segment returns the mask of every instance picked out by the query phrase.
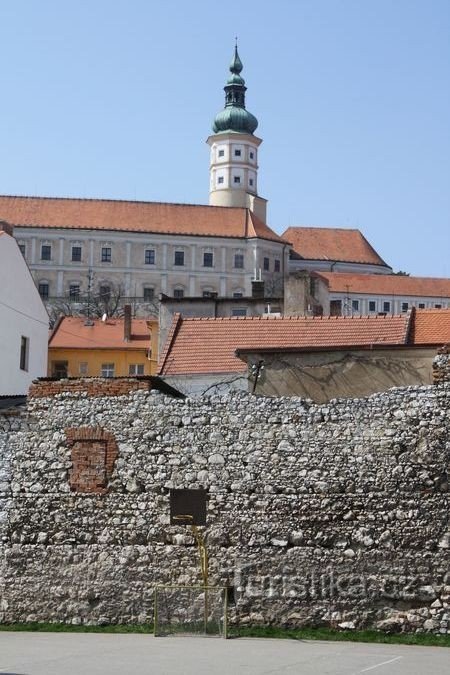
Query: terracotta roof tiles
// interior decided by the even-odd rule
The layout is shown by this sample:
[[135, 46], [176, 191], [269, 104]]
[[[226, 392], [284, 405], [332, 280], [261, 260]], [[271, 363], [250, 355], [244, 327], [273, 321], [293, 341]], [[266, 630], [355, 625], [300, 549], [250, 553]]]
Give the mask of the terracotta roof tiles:
[[301, 348], [318, 349], [349, 346], [392, 345], [405, 344], [408, 335], [409, 315], [394, 316], [346, 317], [284, 317], [280, 318], [266, 317], [198, 318], [182, 318], [178, 315], [174, 319], [170, 335], [160, 362], [160, 375], [242, 372], [246, 370], [246, 365], [235, 354], [236, 349]]
[[236, 238], [257, 237], [282, 243], [287, 243], [246, 208], [224, 207], [167, 203], [94, 199], [0, 196], [0, 219], [5, 219], [16, 227], [103, 230], [201, 236], [228, 237]]
[[109, 319], [105, 322], [95, 318], [92, 326], [86, 326], [86, 318], [70, 317], [63, 317], [51, 336], [49, 342], [49, 348], [93, 349], [145, 349], [149, 347], [150, 337], [150, 330], [147, 325], [147, 321], [142, 319], [132, 319], [131, 338], [128, 342], [124, 340], [124, 320], [119, 318]]
[[425, 277], [418, 277], [390, 274], [356, 274], [324, 272], [317, 272], [318, 276], [326, 280], [330, 292], [346, 292], [364, 294], [413, 297], [450, 297], [450, 279]]
[[446, 345], [450, 344], [450, 309], [418, 309], [414, 312], [411, 329], [411, 342], [416, 345]]
[[386, 266], [386, 264], [365, 238], [359, 230], [354, 229], [309, 227], [289, 227], [281, 236], [291, 242], [295, 253], [303, 259], [314, 260], [322, 260], [358, 263]]

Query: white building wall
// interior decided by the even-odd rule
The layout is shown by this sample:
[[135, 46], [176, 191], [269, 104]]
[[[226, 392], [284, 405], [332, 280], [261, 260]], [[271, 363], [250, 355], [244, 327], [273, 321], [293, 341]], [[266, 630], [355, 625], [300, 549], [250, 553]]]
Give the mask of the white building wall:
[[[31, 275], [14, 238], [3, 232], [0, 236], [0, 396], [25, 395], [33, 379], [47, 375], [48, 332], [49, 328], [47, 313], [36, 288]], [[21, 337], [28, 339], [28, 352], [24, 371], [20, 367]]]

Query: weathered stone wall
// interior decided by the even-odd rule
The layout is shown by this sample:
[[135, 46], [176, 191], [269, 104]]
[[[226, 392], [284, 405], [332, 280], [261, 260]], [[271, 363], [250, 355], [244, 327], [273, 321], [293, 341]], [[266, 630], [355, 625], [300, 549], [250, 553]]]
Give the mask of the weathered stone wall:
[[[431, 387], [410, 387], [356, 400], [335, 400], [322, 406], [297, 398], [256, 398], [244, 393], [222, 398], [173, 400], [157, 392], [138, 390], [123, 396], [88, 396], [86, 392], [62, 392], [52, 398], [31, 398], [26, 414], [12, 419], [0, 418], [0, 513], [0, 620], [4, 622], [37, 620], [96, 623], [151, 621], [154, 584], [190, 584], [200, 582], [196, 549], [188, 528], [169, 525], [169, 488], [204, 486], [208, 491], [207, 543], [210, 555], [210, 584], [234, 585], [237, 604], [232, 619], [254, 624], [373, 626], [387, 629], [449, 631], [450, 602], [448, 501], [450, 384]], [[84, 439], [96, 444], [91, 465], [85, 455], [76, 483], [72, 480], [75, 441], [74, 429], [91, 429]], [[80, 491], [80, 487], [95, 480], [96, 471], [103, 482], [98, 491]], [[107, 445], [113, 438], [118, 447], [118, 456], [108, 460]], [[98, 444], [104, 442], [109, 471], [104, 469]]]

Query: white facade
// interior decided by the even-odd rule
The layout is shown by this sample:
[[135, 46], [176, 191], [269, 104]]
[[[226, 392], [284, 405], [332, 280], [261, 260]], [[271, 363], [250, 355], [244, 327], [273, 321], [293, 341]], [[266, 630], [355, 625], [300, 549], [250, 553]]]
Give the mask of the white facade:
[[33, 379], [47, 375], [48, 333], [49, 325], [47, 312], [40, 298], [32, 277], [14, 238], [5, 232], [0, 231], [0, 396], [25, 395]]
[[[262, 270], [262, 277], [272, 282], [274, 278], [282, 280], [287, 270], [289, 246], [280, 242], [256, 238], [240, 239], [235, 238], [106, 231], [75, 229], [71, 230], [29, 227], [15, 227], [15, 236], [44, 299], [70, 298], [71, 288], [78, 288], [81, 297], [87, 294], [89, 269], [93, 273], [92, 293], [97, 294], [102, 286], [114, 288], [120, 285], [122, 295], [140, 298], [150, 296], [156, 299], [161, 292], [170, 296], [201, 296], [207, 293], [217, 293], [220, 297], [250, 296], [255, 270]], [[109, 249], [108, 257], [104, 255], [104, 249]]]
[[257, 193], [258, 169], [258, 149], [263, 140], [253, 135], [231, 132], [227, 132], [212, 135], [206, 140], [210, 148], [210, 193], [209, 204], [216, 206], [239, 207], [250, 208], [262, 221], [266, 223], [266, 200], [259, 197]]

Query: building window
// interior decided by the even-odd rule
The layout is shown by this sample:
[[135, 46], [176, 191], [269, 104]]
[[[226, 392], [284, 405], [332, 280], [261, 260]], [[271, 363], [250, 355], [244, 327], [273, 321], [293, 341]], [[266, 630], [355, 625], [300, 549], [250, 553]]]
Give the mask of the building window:
[[174, 256], [174, 265], [177, 266], [184, 266], [184, 251], [175, 251]]
[[70, 284], [69, 289], [69, 295], [70, 299], [79, 299], [80, 293], [80, 285], [78, 284]]
[[234, 176], [233, 180], [235, 184], [240, 184], [241, 180], [240, 176]]
[[144, 375], [144, 364], [130, 364], [129, 367], [129, 375], [132, 376], [140, 375]]
[[109, 301], [111, 296], [111, 290], [110, 286], [106, 285], [101, 285], [99, 288], [99, 293], [100, 299], [105, 301]]
[[59, 378], [68, 378], [68, 361], [52, 361], [52, 377]]
[[369, 301], [368, 305], [369, 311], [370, 312], [375, 312], [376, 310], [376, 301]]
[[254, 152], [250, 151], [249, 155], [250, 159], [254, 159]]
[[274, 262], [274, 272], [280, 272], [281, 270], [281, 262], [279, 259], [275, 259]]
[[109, 247], [102, 247], [101, 252], [101, 262], [111, 262], [112, 258], [111, 253], [111, 248]]
[[29, 338], [22, 336], [21, 335], [20, 352], [20, 369], [24, 371], [28, 371], [29, 349]]
[[232, 311], [232, 316], [246, 316], [247, 314], [247, 309], [245, 308], [233, 308]]
[[206, 267], [213, 267], [213, 253], [211, 252], [204, 252], [203, 257], [203, 266]]
[[20, 251], [24, 258], [26, 253], [26, 248], [25, 244], [21, 243], [22, 244], [18, 244], [19, 248]]
[[41, 260], [51, 260], [51, 245], [42, 245], [41, 248]]
[[113, 363], [103, 363], [101, 367], [101, 376], [107, 378], [115, 377], [114, 376], [114, 372], [115, 364]]
[[79, 362], [79, 375], [82, 376], [87, 376], [88, 374], [88, 362]]
[[236, 149], [234, 152], [234, 154], [236, 157], [240, 157], [241, 155], [241, 151], [240, 149]]
[[184, 290], [181, 288], [175, 288], [173, 292], [173, 297], [177, 299], [180, 299], [184, 297]]
[[383, 312], [390, 312], [390, 308], [391, 306], [389, 301], [384, 301], [383, 304]]
[[224, 153], [225, 154], [223, 149], [222, 149], [218, 151], [218, 157], [224, 157]]
[[223, 176], [219, 176], [218, 179], [218, 184], [223, 184], [224, 182], [224, 178]]
[[75, 262], [80, 262], [82, 258], [82, 250], [80, 246], [72, 246], [72, 255], [71, 260]]
[[359, 310], [359, 300], [352, 300], [352, 311], [354, 311], [358, 312]]
[[249, 185], [252, 186], [254, 185], [254, 181], [251, 177], [249, 180]]
[[235, 292], [233, 292], [233, 298], [241, 298], [243, 297], [243, 293], [239, 291]]
[[425, 303], [419, 303], [418, 306], [418, 308], [423, 309], [425, 309]]
[[143, 291], [143, 295], [144, 301], [152, 301], [154, 298], [155, 293], [154, 292], [154, 288], [152, 287], [144, 287]]
[[270, 261], [268, 257], [264, 257], [263, 260], [263, 267], [264, 271], [269, 271], [270, 267]]
[[403, 312], [407, 312], [408, 310], [409, 305], [408, 302], [402, 302], [401, 307], [401, 311]]
[[155, 265], [155, 250], [151, 249], [147, 249], [146, 251], [145, 249], [145, 264]]
[[49, 286], [48, 282], [40, 282], [38, 286], [38, 290], [40, 295], [42, 299], [48, 299], [49, 295]]
[[243, 269], [244, 267], [244, 255], [240, 253], [236, 253], [234, 256], [234, 267], [238, 269]]

